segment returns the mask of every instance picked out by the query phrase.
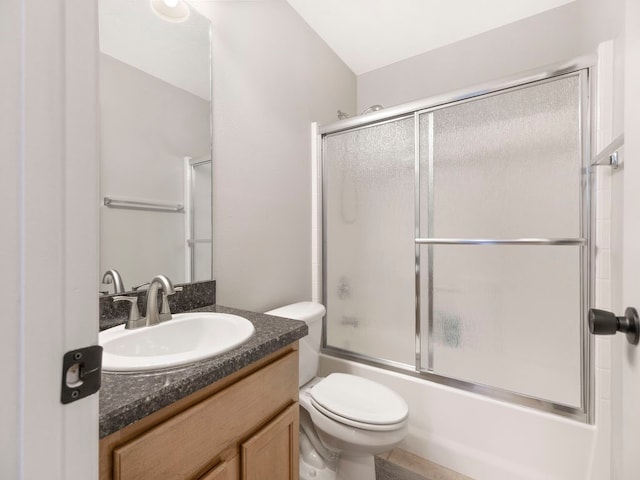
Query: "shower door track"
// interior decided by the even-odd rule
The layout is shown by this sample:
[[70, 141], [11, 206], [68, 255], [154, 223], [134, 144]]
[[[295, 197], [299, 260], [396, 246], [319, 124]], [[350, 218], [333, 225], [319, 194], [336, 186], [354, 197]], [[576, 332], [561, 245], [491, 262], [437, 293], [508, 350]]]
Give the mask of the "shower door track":
[[[579, 75], [580, 81], [580, 120], [582, 163], [582, 199], [580, 207], [580, 238], [519, 238], [509, 239], [475, 238], [431, 238], [433, 230], [431, 211], [427, 217], [427, 238], [420, 237], [420, 221], [419, 164], [420, 150], [418, 128], [415, 129], [416, 182], [415, 193], [415, 228], [416, 282], [415, 365], [378, 358], [327, 345], [326, 320], [323, 325], [323, 353], [405, 374], [492, 398], [556, 414], [585, 423], [592, 423], [594, 418], [594, 390], [593, 341], [586, 327], [587, 312], [593, 297], [594, 266], [592, 260], [595, 247], [590, 240], [593, 236], [591, 185], [592, 179], [587, 161], [590, 157], [592, 138], [590, 131], [592, 111], [589, 104], [595, 87], [592, 78], [592, 70], [596, 62], [596, 55], [587, 55], [575, 60], [524, 73], [499, 82], [388, 108], [366, 115], [347, 119], [318, 127], [317, 132], [322, 180], [322, 235], [323, 239], [322, 284], [323, 292], [327, 292], [326, 277], [326, 200], [324, 196], [325, 166], [322, 154], [323, 137], [402, 119], [414, 117], [417, 128], [420, 114], [429, 114], [442, 108], [499, 94], [506, 90], [512, 91], [527, 87], [533, 83], [540, 84], [567, 76]], [[429, 288], [427, 295], [428, 308], [432, 310], [433, 300], [432, 284], [433, 274], [432, 250], [434, 245], [468, 245], [475, 246], [511, 245], [546, 246], [580, 246], [581, 290], [581, 336], [580, 341], [581, 369], [581, 407], [571, 406], [496, 387], [484, 385], [441, 375], [429, 370], [433, 364], [432, 335], [428, 335], [427, 369], [422, 368], [422, 334], [420, 289], [420, 245], [427, 246]], [[433, 332], [433, 311], [427, 315], [429, 333]], [[432, 175], [429, 175], [428, 195], [433, 196]], [[433, 169], [433, 152], [428, 152], [429, 169]], [[430, 197], [428, 204], [430, 209], [433, 203]], [[433, 144], [430, 140], [430, 150]]]
[[565, 246], [586, 245], [586, 239], [582, 238], [532, 238], [510, 239], [460, 239], [438, 238], [415, 238], [415, 244], [432, 245], [526, 245], [533, 246], [537, 245], [542, 246]]

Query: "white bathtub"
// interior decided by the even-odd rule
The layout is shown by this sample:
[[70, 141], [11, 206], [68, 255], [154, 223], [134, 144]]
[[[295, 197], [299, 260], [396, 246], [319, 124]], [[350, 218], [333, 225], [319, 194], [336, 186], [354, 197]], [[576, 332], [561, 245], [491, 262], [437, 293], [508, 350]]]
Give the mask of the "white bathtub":
[[353, 373], [379, 382], [393, 389], [405, 398], [410, 408], [409, 433], [401, 448], [478, 480], [606, 480], [610, 478], [608, 429], [585, 424], [555, 415], [513, 405], [442, 385], [322, 354], [319, 374], [324, 375], [333, 372]]

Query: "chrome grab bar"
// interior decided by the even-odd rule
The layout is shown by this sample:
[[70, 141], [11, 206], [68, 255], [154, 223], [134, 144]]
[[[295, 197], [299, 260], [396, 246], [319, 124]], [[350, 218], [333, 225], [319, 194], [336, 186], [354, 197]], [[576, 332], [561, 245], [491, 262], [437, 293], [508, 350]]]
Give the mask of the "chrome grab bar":
[[587, 241], [583, 238], [531, 238], [509, 239], [465, 239], [443, 238], [415, 238], [415, 244], [434, 245], [539, 245], [546, 246], [551, 245], [560, 246], [585, 245]]

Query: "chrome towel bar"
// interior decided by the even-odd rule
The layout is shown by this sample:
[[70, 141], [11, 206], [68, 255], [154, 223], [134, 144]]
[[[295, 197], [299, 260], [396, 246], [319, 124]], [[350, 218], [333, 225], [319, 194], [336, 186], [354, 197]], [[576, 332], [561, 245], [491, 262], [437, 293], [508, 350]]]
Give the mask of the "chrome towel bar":
[[190, 248], [191, 247], [196, 244], [208, 244], [212, 243], [212, 240], [210, 239], [189, 239], [187, 240], [187, 244]]
[[583, 238], [531, 238], [509, 239], [465, 239], [443, 238], [415, 238], [415, 244], [434, 245], [536, 245], [547, 246], [551, 245], [560, 246], [585, 245], [587, 241]]
[[111, 208], [135, 209], [142, 210], [164, 211], [173, 212], [182, 212], [184, 209], [184, 205], [175, 203], [164, 203], [152, 201], [118, 199], [110, 197], [104, 197], [104, 205]]
[[591, 166], [610, 166], [614, 169], [617, 169], [619, 166], [619, 162], [618, 151], [624, 144], [624, 134], [622, 134], [617, 137], [595, 157], [592, 161]]

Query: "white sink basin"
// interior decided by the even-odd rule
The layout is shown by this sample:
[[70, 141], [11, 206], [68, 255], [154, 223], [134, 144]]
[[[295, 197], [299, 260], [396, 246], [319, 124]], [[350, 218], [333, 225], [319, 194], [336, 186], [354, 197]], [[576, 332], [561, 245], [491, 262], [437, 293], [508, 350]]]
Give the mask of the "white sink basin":
[[172, 319], [155, 326], [127, 330], [121, 325], [104, 331], [99, 334], [99, 343], [103, 348], [102, 369], [107, 372], [134, 372], [164, 369], [188, 364], [220, 354], [239, 346], [253, 335], [255, 329], [252, 323], [243, 317], [229, 314], [196, 312], [195, 313], [174, 314]]

